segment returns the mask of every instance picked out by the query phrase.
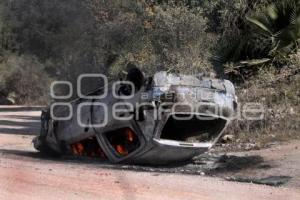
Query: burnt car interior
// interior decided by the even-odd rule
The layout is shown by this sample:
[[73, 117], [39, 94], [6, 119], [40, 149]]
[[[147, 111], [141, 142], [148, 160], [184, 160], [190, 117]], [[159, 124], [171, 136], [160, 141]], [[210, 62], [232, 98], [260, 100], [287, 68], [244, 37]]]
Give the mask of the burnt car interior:
[[140, 147], [140, 143], [139, 139], [137, 135], [132, 129], [128, 128], [123, 128], [111, 132], [107, 132], [105, 135], [111, 147], [112, 147], [119, 157], [124, 157], [128, 155], [136, 150]]
[[81, 156], [95, 158], [107, 159], [107, 158], [104, 152], [100, 146], [96, 138], [97, 137], [92, 137], [88, 138], [79, 142], [75, 143], [71, 145], [71, 148], [73, 155], [77, 156]]
[[[223, 130], [226, 125], [226, 120], [219, 118], [210, 119], [204, 120], [200, 120], [198, 116], [193, 116], [192, 115], [190, 120], [176, 120], [174, 116], [170, 116], [162, 131], [161, 138], [162, 139], [173, 140], [194, 143], [205, 142], [209, 142], [213, 140], [214, 140], [221, 130]], [[189, 115], [185, 116], [183, 117], [189, 117], [187, 116]], [[181, 116], [176, 116], [179, 117]]]

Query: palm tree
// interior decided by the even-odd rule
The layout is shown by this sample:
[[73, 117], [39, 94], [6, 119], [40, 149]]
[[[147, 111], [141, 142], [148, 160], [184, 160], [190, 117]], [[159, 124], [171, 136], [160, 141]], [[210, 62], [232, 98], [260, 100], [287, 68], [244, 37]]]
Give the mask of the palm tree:
[[269, 51], [269, 56], [284, 56], [289, 54], [298, 49], [298, 45], [300, 37], [300, 0], [280, 0], [274, 3], [273, 3], [266, 8], [261, 11], [258, 11], [251, 16], [248, 16], [247, 19], [254, 27], [254, 31], [258, 30], [258, 34], [261, 34], [267, 38], [271, 44], [271, 48]]

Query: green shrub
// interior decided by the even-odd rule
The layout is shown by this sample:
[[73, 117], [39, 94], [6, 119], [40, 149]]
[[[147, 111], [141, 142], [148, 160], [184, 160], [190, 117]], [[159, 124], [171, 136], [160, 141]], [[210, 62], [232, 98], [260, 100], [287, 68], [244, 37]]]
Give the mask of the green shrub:
[[95, 18], [97, 22], [97, 43], [102, 45], [98, 47], [99, 56], [101, 53], [104, 57], [103, 63], [108, 70], [109, 74], [114, 77], [123, 69], [127, 66], [127, 63], [135, 63], [143, 69], [149, 75], [158, 70], [165, 70], [179, 72], [197, 73], [203, 71], [212, 71], [212, 67], [209, 61], [210, 54], [210, 50], [216, 42], [216, 34], [206, 32], [207, 26], [207, 21], [203, 16], [201, 10], [197, 8], [189, 8], [183, 4], [173, 5], [175, 4], [164, 4], [154, 5], [139, 1], [139, 3], [132, 3], [136, 1], [122, 1], [122, 6], [115, 4], [106, 3], [109, 1], [92, 0], [90, 4]]
[[8, 96], [14, 99], [16, 104], [25, 104], [29, 105], [38, 104], [46, 104], [49, 100], [49, 90], [50, 80], [46, 73], [44, 72], [44, 68], [42, 64], [38, 62], [37, 58], [30, 56], [21, 56], [11, 55], [3, 61], [0, 65], [0, 91], [2, 91]]

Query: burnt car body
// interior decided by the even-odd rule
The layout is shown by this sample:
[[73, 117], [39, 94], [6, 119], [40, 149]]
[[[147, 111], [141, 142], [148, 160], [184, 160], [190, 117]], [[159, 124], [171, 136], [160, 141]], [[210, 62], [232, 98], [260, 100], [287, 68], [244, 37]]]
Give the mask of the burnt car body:
[[[42, 113], [42, 123], [41, 134], [33, 140], [35, 148], [42, 152], [54, 152], [60, 154], [71, 154], [81, 156], [99, 157], [117, 163], [151, 164], [156, 165], [189, 160], [195, 156], [205, 152], [213, 146], [221, 136], [224, 130], [233, 118], [237, 105], [234, 86], [230, 81], [206, 78], [201, 75], [196, 76], [171, 74], [166, 72], [158, 72], [153, 77], [145, 78], [139, 70], [135, 69], [128, 72], [126, 82], [115, 85], [109, 83], [107, 92], [100, 88], [84, 97], [70, 102], [70, 107], [60, 105], [50, 108]], [[52, 115], [63, 116], [71, 108], [73, 114], [68, 120], [55, 120]], [[98, 98], [96, 97], [106, 92], [104, 97]], [[113, 107], [118, 112], [113, 112]]]

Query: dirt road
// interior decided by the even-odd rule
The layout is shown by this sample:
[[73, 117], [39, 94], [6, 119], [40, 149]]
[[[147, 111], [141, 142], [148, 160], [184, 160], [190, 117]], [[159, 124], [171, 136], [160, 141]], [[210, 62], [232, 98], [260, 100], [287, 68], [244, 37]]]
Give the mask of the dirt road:
[[141, 172], [116, 169], [112, 169], [96, 162], [45, 158], [41, 157], [32, 147], [31, 141], [34, 135], [38, 132], [39, 126], [39, 108], [35, 108], [9, 107], [0, 107], [0, 199], [21, 199], [25, 200], [30, 199], [128, 199], [190, 199], [213, 200], [225, 199], [232, 200], [257, 200], [270, 199], [274, 200], [279, 199], [300, 199], [300, 192], [298, 189], [280, 188], [258, 185], [232, 182], [227, 182], [220, 179], [201, 176], [176, 174], [171, 173], [167, 174], [154, 172]]

